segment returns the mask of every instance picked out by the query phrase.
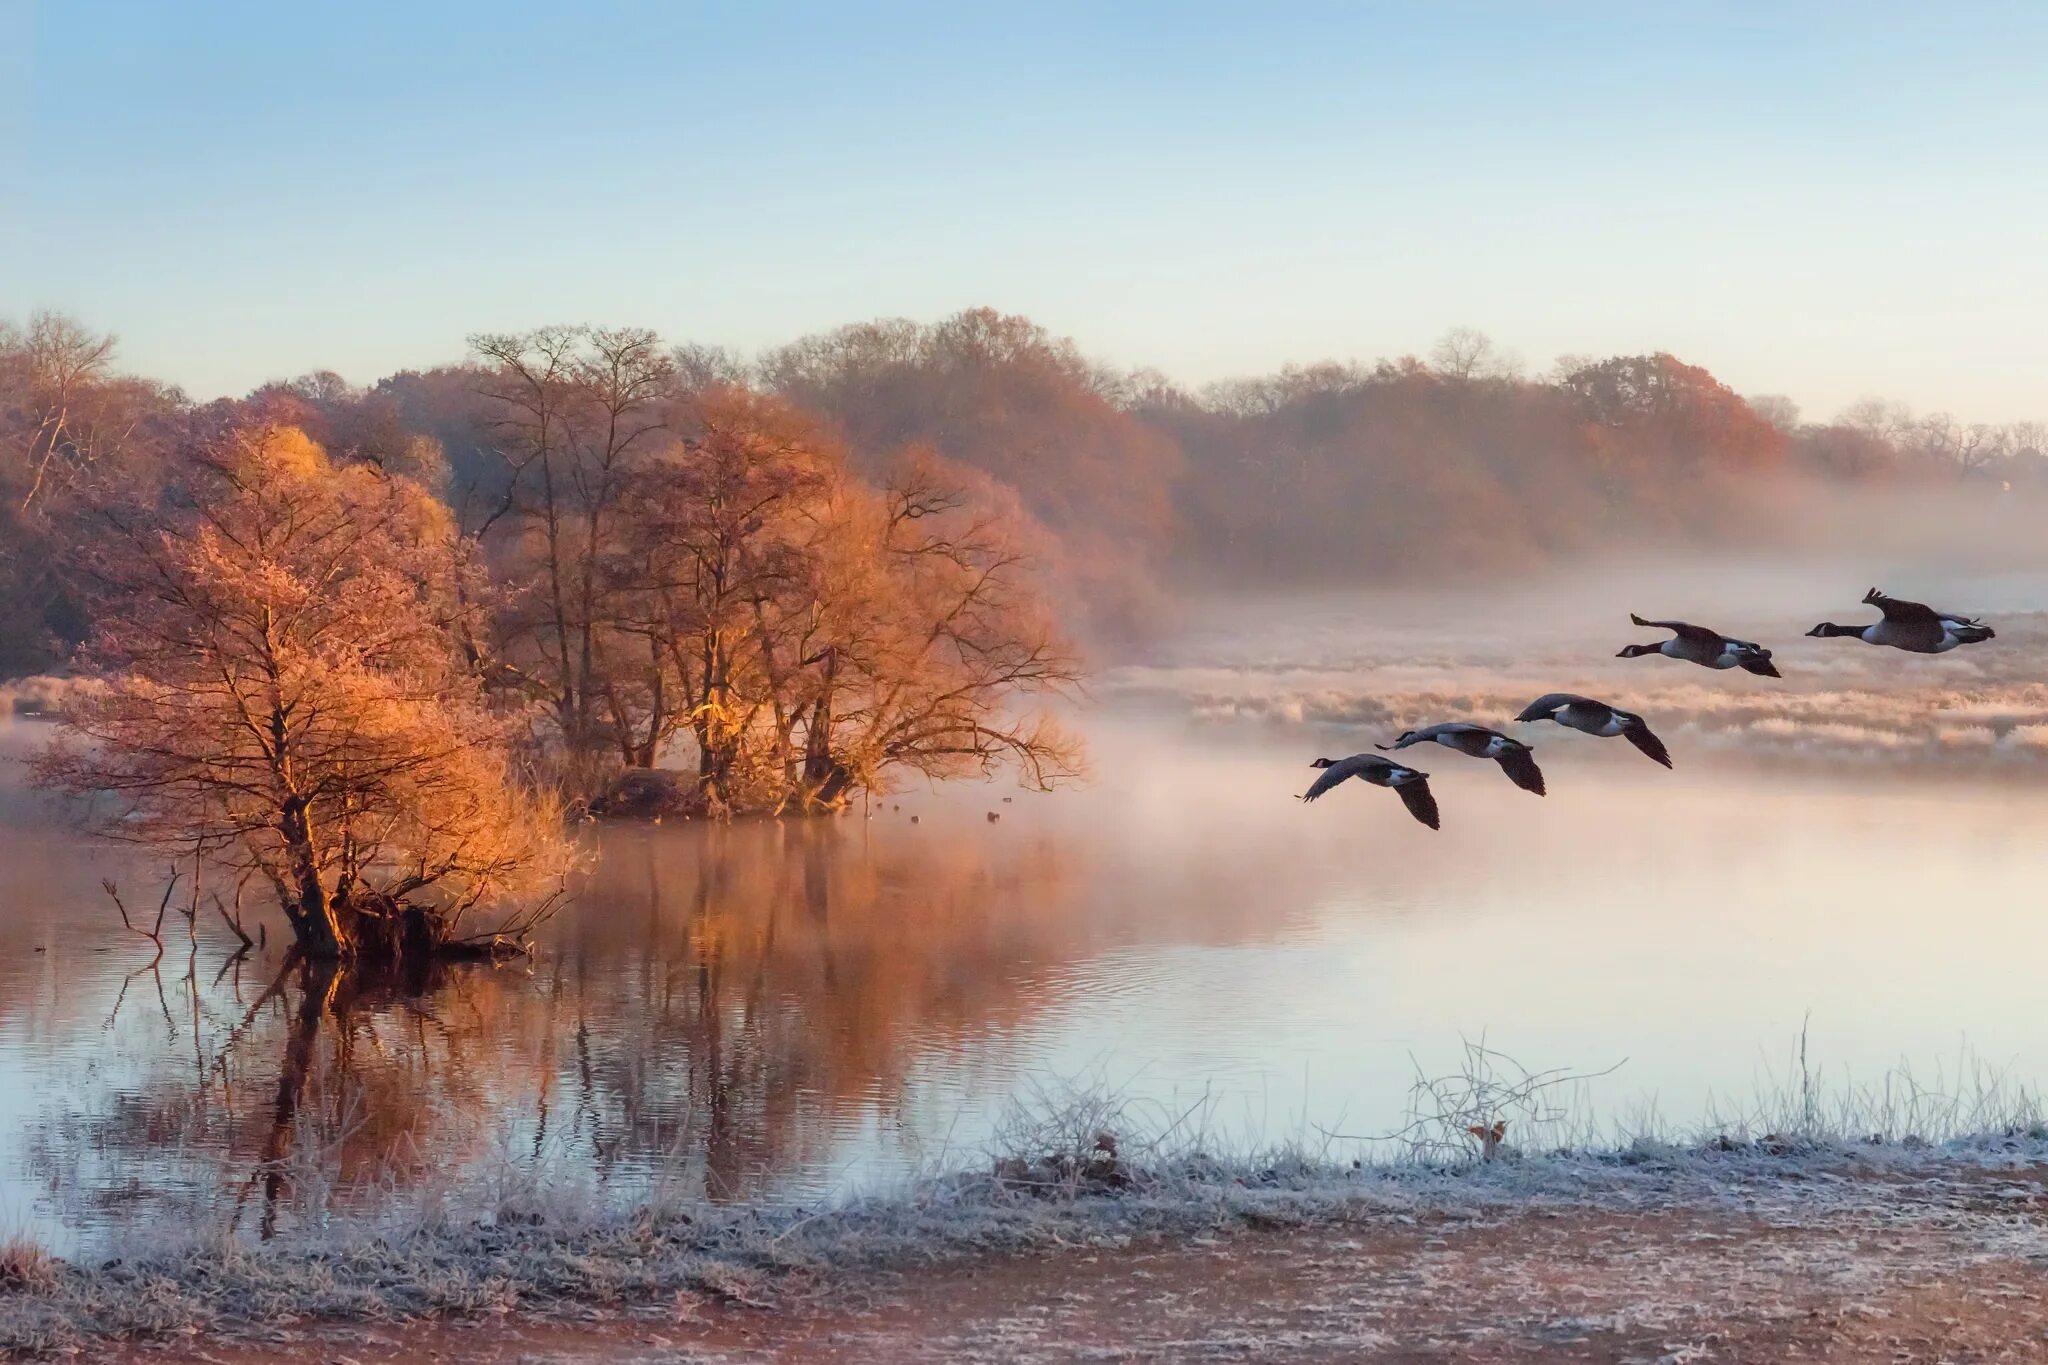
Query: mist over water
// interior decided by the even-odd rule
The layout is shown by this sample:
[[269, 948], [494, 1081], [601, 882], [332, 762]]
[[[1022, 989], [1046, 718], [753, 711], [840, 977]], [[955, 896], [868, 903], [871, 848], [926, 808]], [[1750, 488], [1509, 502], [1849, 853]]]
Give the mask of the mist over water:
[[[107, 875], [140, 892], [156, 870], [74, 836], [7, 771], [0, 797], [0, 1222], [81, 1246], [143, 1212], [255, 1231], [267, 1210], [287, 1229], [324, 1195], [302, 1186], [317, 1165], [348, 1200], [373, 1200], [547, 1154], [624, 1193], [665, 1175], [714, 1198], [813, 1198], [886, 1186], [912, 1172], [977, 1161], [1010, 1103], [1070, 1082], [1103, 1086], [1169, 1113], [1197, 1107], [1219, 1144], [1396, 1129], [1414, 1069], [1451, 1069], [1462, 1037], [1479, 1037], [1533, 1067], [1617, 1068], [1581, 1097], [1593, 1113], [1625, 1121], [1653, 1108], [1675, 1126], [1734, 1110], [1789, 1065], [1801, 1029], [1827, 1078], [1873, 1078], [1904, 1058], [1925, 1076], [1963, 1047], [2027, 1085], [2048, 1078], [2048, 1027], [2032, 1000], [2048, 927], [2038, 912], [2048, 800], [2048, 574], [2024, 562], [1845, 553], [1833, 558], [1639, 559], [1490, 587], [1248, 594], [1188, 603], [1173, 634], [1100, 674], [1078, 721], [1091, 741], [1091, 784], [1048, 797], [981, 783], [906, 791], [832, 821], [601, 827], [594, 870], [529, 967], [466, 970], [318, 995], [269, 950], [223, 972], [229, 937], [202, 916], [193, 951], [179, 922], [156, 974], [97, 888]], [[1432, 774], [1444, 829], [1421, 828], [1389, 793], [1353, 783], [1303, 808], [1312, 757], [1357, 752], [1415, 723], [1464, 718], [1499, 723], [1547, 690], [1581, 690], [1642, 712], [1674, 753], [1669, 773], [1621, 743], [1529, 726], [1551, 795], [1521, 793], [1493, 765], [1429, 747], [1404, 754]], [[1932, 659], [1802, 635], [1817, 620], [1868, 620], [1857, 600], [1869, 584], [1993, 619], [1997, 641]], [[1629, 625], [1629, 611], [1705, 624], [1776, 647], [1783, 682], [1613, 653], [1661, 634]], [[44, 732], [15, 721], [3, 741], [16, 756]]]

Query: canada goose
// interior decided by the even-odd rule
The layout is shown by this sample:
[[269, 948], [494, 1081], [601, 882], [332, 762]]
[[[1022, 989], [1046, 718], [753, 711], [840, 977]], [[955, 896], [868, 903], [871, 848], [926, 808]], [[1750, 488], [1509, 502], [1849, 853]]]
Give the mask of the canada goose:
[[1869, 643], [1917, 653], [1942, 653], [1962, 645], [1979, 643], [1995, 638], [1995, 631], [1978, 619], [1935, 610], [1923, 604], [1889, 597], [1872, 587], [1865, 595], [1862, 603], [1878, 607], [1883, 617], [1879, 622], [1855, 627], [1823, 622], [1808, 632], [1808, 636], [1824, 638], [1853, 636]]
[[1552, 693], [1531, 702], [1516, 718], [1518, 722], [1550, 721], [1587, 734], [1603, 737], [1623, 736], [1648, 757], [1668, 768], [1674, 766], [1666, 748], [1641, 717], [1596, 700], [1573, 694]]
[[1618, 651], [1617, 658], [1635, 658], [1656, 654], [1717, 669], [1738, 667], [1761, 676], [1778, 678], [1782, 676], [1772, 662], [1772, 651], [1755, 643], [1737, 640], [1706, 628], [1679, 621], [1651, 621], [1631, 612], [1631, 620], [1637, 626], [1672, 630], [1674, 638], [1651, 644], [1631, 644]]
[[1468, 756], [1494, 759], [1516, 786], [1540, 796], [1545, 795], [1544, 778], [1533, 757], [1531, 746], [1495, 731], [1472, 723], [1452, 722], [1403, 732], [1393, 744], [1375, 746], [1386, 751], [1399, 750], [1422, 742], [1433, 742]]
[[1440, 828], [1438, 806], [1427, 784], [1427, 774], [1374, 754], [1360, 753], [1342, 759], [1318, 758], [1311, 766], [1324, 771], [1300, 799], [1310, 803], [1346, 779], [1355, 777], [1370, 784], [1394, 788], [1413, 817], [1433, 829]]

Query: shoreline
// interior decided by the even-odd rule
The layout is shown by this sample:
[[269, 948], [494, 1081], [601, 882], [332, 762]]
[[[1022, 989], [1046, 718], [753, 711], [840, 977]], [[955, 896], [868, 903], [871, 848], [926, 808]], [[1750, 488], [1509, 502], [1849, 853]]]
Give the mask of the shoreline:
[[1493, 1229], [1508, 1248], [1559, 1222], [1675, 1218], [1711, 1240], [1719, 1223], [1828, 1231], [1870, 1218], [1963, 1233], [1994, 1253], [2048, 1266], [2048, 1133], [2037, 1127], [2026, 1133], [1989, 1133], [1942, 1142], [1718, 1141], [1681, 1148], [1642, 1140], [1622, 1149], [1432, 1167], [1410, 1162], [1353, 1166], [1300, 1161], [1225, 1162], [1193, 1156], [1142, 1168], [1084, 1160], [1051, 1185], [987, 1172], [925, 1180], [899, 1196], [824, 1208], [649, 1208], [594, 1220], [516, 1206], [403, 1234], [342, 1230], [268, 1246], [226, 1241], [89, 1267], [54, 1261], [12, 1285], [0, 1279], [0, 1356], [28, 1358], [60, 1353], [264, 1347], [356, 1330], [348, 1323], [402, 1324], [401, 1336], [480, 1318], [529, 1330], [606, 1318], [638, 1323], [648, 1312], [673, 1325], [680, 1303], [742, 1308], [758, 1326], [785, 1298], [829, 1306], [857, 1300], [907, 1269], [1015, 1266], [1199, 1246], [1249, 1235], [1326, 1240], [1329, 1233], [1400, 1240], [1420, 1224]]

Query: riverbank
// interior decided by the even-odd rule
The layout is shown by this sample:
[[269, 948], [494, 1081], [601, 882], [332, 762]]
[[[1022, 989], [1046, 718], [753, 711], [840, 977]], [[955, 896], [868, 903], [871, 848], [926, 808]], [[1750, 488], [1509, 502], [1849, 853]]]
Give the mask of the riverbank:
[[2004, 1358], [2048, 1343], [2048, 1137], [2035, 1133], [1920, 1143], [1719, 1144], [1498, 1160], [1457, 1168], [1220, 1165], [1191, 1159], [1143, 1170], [1106, 1160], [1047, 1187], [1018, 1169], [929, 1181], [899, 1197], [825, 1210], [682, 1208], [586, 1222], [536, 1208], [393, 1235], [344, 1237], [282, 1249], [223, 1244], [90, 1267], [63, 1264], [0, 1293], [0, 1350], [166, 1359], [252, 1360], [309, 1348], [366, 1362], [458, 1354], [465, 1359], [997, 1359], [1300, 1358], [1680, 1360], [1781, 1358], [1797, 1349], [1817, 1358]]

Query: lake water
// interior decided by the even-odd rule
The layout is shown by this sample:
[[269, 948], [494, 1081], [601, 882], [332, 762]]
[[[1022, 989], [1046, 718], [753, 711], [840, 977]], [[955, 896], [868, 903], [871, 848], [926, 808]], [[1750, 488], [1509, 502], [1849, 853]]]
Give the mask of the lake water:
[[[1091, 1086], [1159, 1116], [1194, 1109], [1217, 1145], [1398, 1128], [1415, 1070], [1455, 1070], [1463, 1037], [1480, 1038], [1531, 1067], [1614, 1068], [1577, 1097], [1594, 1114], [1682, 1126], [1736, 1108], [1789, 1068], [1800, 1036], [1833, 1083], [1875, 1078], [1904, 1059], [1925, 1077], [1964, 1048], [2026, 1085], [2048, 1079], [2048, 1021], [2034, 989], [2047, 954], [2048, 696], [2032, 679], [2048, 644], [2038, 617], [2001, 627], [2002, 660], [1918, 660], [1816, 640], [1785, 651], [1786, 684], [1657, 661], [1583, 664], [1644, 633], [1607, 630], [1514, 653], [1413, 628], [1368, 641], [1358, 619], [1390, 619], [1348, 599], [1213, 615], [1146, 663], [1107, 674], [1080, 719], [1092, 742], [1093, 782], [1049, 797], [981, 783], [903, 793], [831, 822], [603, 828], [595, 872], [529, 964], [372, 988], [279, 977], [280, 942], [235, 964], [220, 924], [176, 925], [161, 963], [115, 919], [99, 879], [154, 907], [151, 867], [75, 837], [9, 773], [0, 796], [0, 1227], [84, 1248], [140, 1216], [253, 1227], [307, 1205], [309, 1181], [387, 1189], [453, 1179], [542, 1153], [623, 1189], [663, 1171], [716, 1198], [810, 1198], [886, 1186], [910, 1173], [979, 1160], [1016, 1101]], [[1424, 748], [1444, 815], [1441, 834], [1410, 821], [1393, 794], [1353, 783], [1310, 808], [1295, 801], [1317, 753], [1348, 754], [1392, 733], [1381, 717], [1494, 716], [1541, 681], [1607, 690], [1660, 721], [1680, 766], [1666, 773], [1621, 744], [1533, 730], [1552, 794], [1521, 793], [1491, 765]], [[17, 756], [45, 732], [12, 721], [0, 744]]]

